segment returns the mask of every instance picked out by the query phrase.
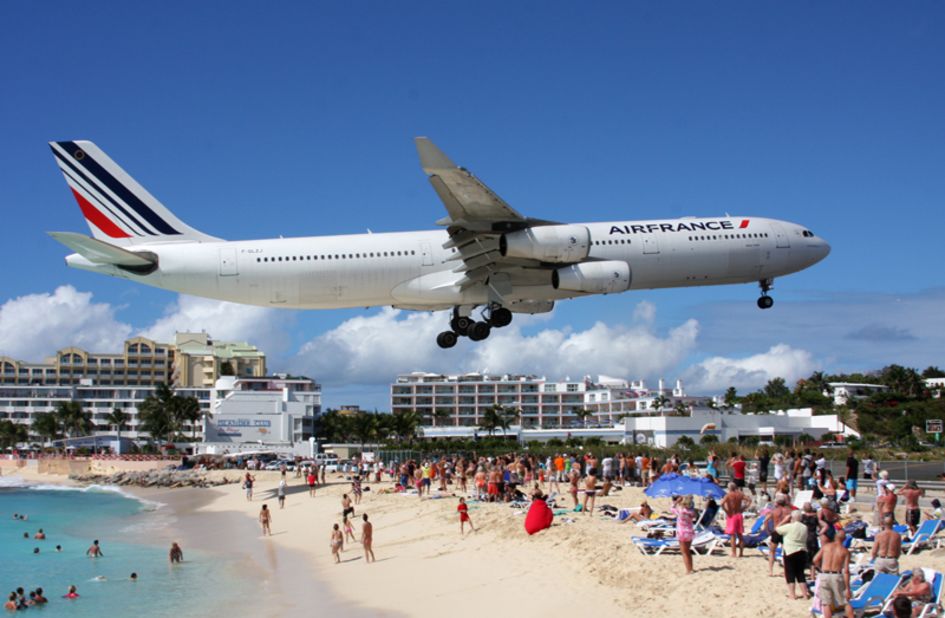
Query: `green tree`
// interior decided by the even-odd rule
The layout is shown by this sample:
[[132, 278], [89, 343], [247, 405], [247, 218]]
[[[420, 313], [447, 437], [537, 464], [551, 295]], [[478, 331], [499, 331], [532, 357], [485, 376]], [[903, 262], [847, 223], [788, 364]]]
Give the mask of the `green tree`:
[[39, 436], [44, 439], [44, 443], [56, 440], [61, 434], [61, 423], [56, 413], [40, 413], [33, 416], [32, 429]]
[[140, 429], [146, 432], [155, 440], [165, 442], [169, 440], [179, 427], [175, 408], [179, 405], [175, 399], [174, 393], [167, 384], [161, 383], [156, 386], [155, 392], [147, 397], [138, 408], [140, 425]]
[[777, 377], [768, 381], [763, 390], [764, 394], [767, 398], [776, 402], [790, 402], [791, 396], [791, 391], [787, 386], [784, 378]]
[[15, 447], [20, 443], [26, 442], [29, 438], [27, 425], [3, 419], [0, 423], [0, 446], [5, 447]]
[[572, 414], [577, 417], [581, 420], [585, 428], [587, 427], [587, 423], [588, 419], [594, 415], [594, 412], [590, 410], [582, 408], [577, 408], [572, 410]]
[[192, 434], [192, 441], [196, 441], [196, 434], [197, 422], [202, 418], [203, 414], [198, 400], [194, 396], [186, 397], [175, 394], [171, 399], [172, 413], [175, 425], [175, 430], [179, 431], [182, 426], [186, 423], [191, 424]]
[[924, 388], [924, 384], [916, 370], [894, 364], [886, 367], [881, 371], [880, 378], [883, 384], [889, 387], [890, 390], [901, 395], [912, 398], [918, 397]]
[[936, 378], [940, 378], [945, 377], [945, 371], [936, 366], [929, 366], [922, 372], [921, 376], [923, 379]]
[[652, 408], [661, 414], [663, 409], [667, 407], [671, 404], [671, 400], [662, 393], [652, 400]]
[[700, 444], [702, 445], [715, 444], [719, 444], [719, 439], [716, 435], [712, 434], [704, 434], [700, 439]]
[[91, 413], [87, 412], [82, 409], [81, 404], [75, 401], [67, 401], [56, 403], [55, 413], [64, 432], [73, 438], [83, 435], [88, 435], [92, 430], [94, 426], [91, 419]]
[[354, 416], [353, 423], [353, 430], [361, 446], [363, 452], [365, 444], [377, 439], [379, 426], [377, 415], [361, 411]]
[[678, 416], [690, 416], [690, 408], [685, 402], [681, 401], [677, 401], [673, 407], [674, 413]]
[[723, 398], [723, 409], [728, 412], [731, 412], [735, 407], [738, 402], [737, 390], [734, 386], [730, 386], [726, 391]]
[[392, 432], [399, 441], [410, 443], [416, 438], [418, 429], [422, 421], [419, 413], [415, 411], [404, 411], [400, 412], [396, 412], [391, 415], [391, 424]]
[[434, 427], [440, 425], [446, 424], [446, 422], [449, 418], [450, 414], [449, 410], [440, 408], [433, 411], [431, 415], [432, 424]]

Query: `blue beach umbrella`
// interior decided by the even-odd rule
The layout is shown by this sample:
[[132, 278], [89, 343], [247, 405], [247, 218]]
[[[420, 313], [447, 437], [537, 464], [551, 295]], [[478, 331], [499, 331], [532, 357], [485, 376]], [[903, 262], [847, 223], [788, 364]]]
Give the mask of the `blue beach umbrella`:
[[643, 492], [650, 498], [669, 497], [676, 495], [696, 495], [706, 498], [722, 498], [725, 494], [725, 490], [706, 478], [693, 479], [689, 477], [673, 473], [668, 473], [662, 475]]

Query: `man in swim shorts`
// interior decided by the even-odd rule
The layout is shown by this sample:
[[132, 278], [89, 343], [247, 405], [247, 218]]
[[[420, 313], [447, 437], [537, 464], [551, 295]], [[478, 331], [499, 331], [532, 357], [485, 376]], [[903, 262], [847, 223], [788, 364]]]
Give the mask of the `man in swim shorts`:
[[725, 532], [730, 536], [732, 544], [732, 557], [736, 557], [736, 547], [738, 550], [738, 557], [743, 557], [744, 543], [743, 537], [744, 531], [744, 518], [743, 514], [748, 502], [747, 498], [734, 482], [728, 483], [728, 491], [722, 501], [721, 506], [726, 515], [726, 525]]

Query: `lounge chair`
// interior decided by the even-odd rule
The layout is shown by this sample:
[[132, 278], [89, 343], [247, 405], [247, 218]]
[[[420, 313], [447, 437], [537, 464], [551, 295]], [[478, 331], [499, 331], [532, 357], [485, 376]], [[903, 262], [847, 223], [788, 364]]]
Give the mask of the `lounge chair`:
[[919, 549], [932, 546], [932, 539], [945, 525], [945, 521], [936, 519], [925, 520], [916, 531], [915, 535], [907, 541], [904, 540], [902, 544], [902, 550], [904, 554], [910, 555]]
[[[930, 582], [932, 591], [931, 596], [931, 601], [923, 606], [921, 612], [917, 615], [924, 618], [934, 616], [940, 616], [942, 612], [941, 606], [943, 589], [943, 573], [927, 568], [923, 568], [926, 580]], [[892, 615], [892, 598], [890, 598], [884, 606], [882, 610], [884, 614]]]
[[[902, 576], [883, 573], [877, 573], [872, 580], [858, 590], [850, 602], [855, 614], [859, 618], [868, 613], [873, 614], [880, 612], [892, 595], [902, 580]], [[811, 616], [818, 616], [822, 615], [821, 609], [811, 608]]]
[[[632, 537], [631, 540], [636, 547], [645, 555], [659, 555], [665, 552], [677, 552], [680, 548], [679, 543], [675, 538], [661, 539], [652, 539], [644, 537]], [[692, 550], [697, 553], [710, 554], [716, 549], [718, 543], [717, 539], [713, 533], [707, 531], [697, 535], [692, 541], [691, 546]]]

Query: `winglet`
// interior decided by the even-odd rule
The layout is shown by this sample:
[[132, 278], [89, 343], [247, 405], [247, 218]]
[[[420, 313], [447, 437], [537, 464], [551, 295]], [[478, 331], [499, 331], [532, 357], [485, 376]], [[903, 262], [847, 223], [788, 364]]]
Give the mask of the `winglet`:
[[66, 232], [47, 232], [51, 237], [73, 250], [94, 264], [108, 264], [128, 269], [147, 269], [151, 271], [157, 267], [157, 257], [151, 252], [133, 252], [111, 244], [76, 233]]
[[458, 166], [431, 141], [425, 137], [416, 137], [415, 142], [422, 167], [425, 173], [430, 174], [435, 170], [450, 169], [454, 169]]

